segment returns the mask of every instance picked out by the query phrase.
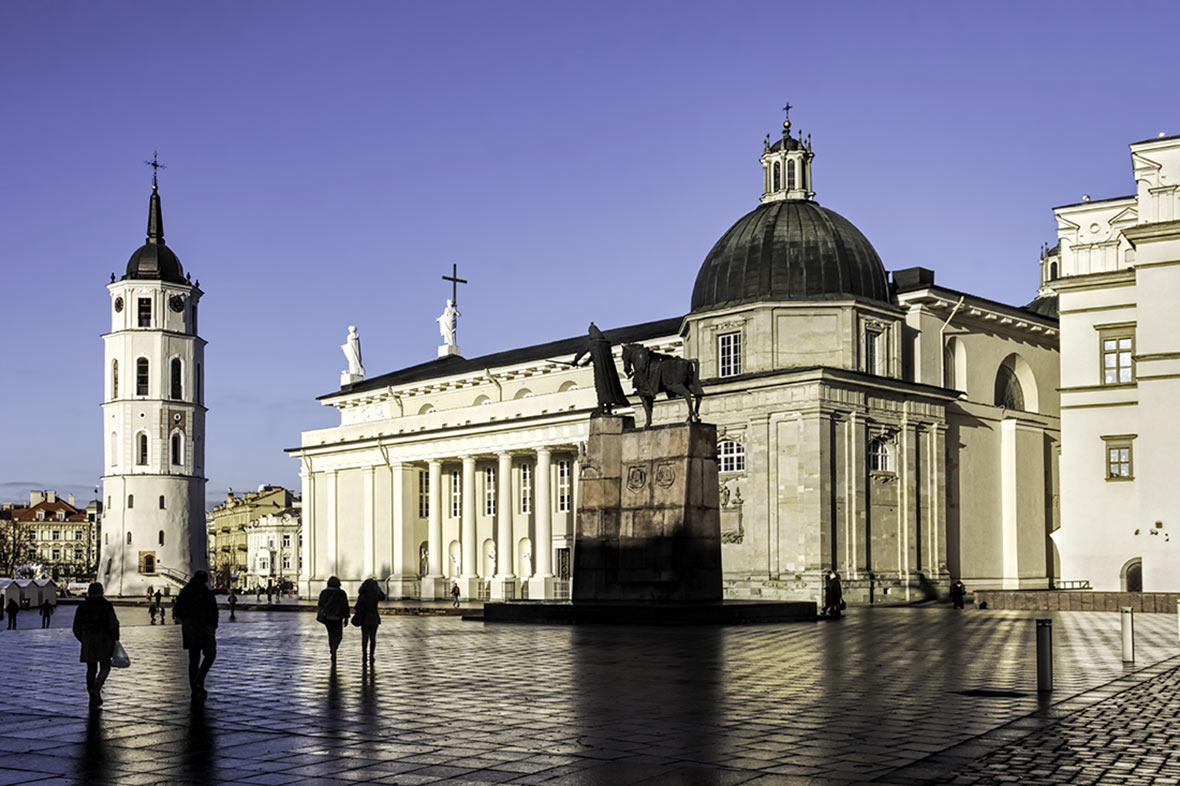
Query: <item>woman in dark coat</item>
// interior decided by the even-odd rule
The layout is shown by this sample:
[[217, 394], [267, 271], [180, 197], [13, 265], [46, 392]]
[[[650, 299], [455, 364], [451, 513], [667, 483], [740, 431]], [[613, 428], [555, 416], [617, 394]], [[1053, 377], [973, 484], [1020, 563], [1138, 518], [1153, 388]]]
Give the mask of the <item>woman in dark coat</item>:
[[367, 655], [371, 663], [375, 658], [375, 637], [380, 621], [378, 607], [379, 602], [385, 600], [386, 596], [375, 579], [369, 578], [364, 581], [359, 589], [355, 605], [354, 623], [359, 624], [362, 632], [362, 663]]
[[73, 634], [81, 644], [80, 662], [87, 663], [86, 681], [92, 707], [102, 705], [101, 690], [110, 672], [115, 643], [119, 640], [119, 623], [113, 606], [103, 595], [103, 585], [95, 581], [89, 585], [87, 597], [77, 609], [73, 621]]
[[174, 607], [174, 616], [182, 625], [183, 648], [189, 650], [189, 678], [193, 701], [202, 702], [207, 696], [205, 681], [209, 670], [216, 657], [216, 630], [220, 619], [216, 599], [208, 584], [208, 574], [204, 571], [197, 571], [177, 596]]
[[336, 664], [338, 647], [342, 639], [343, 624], [349, 618], [349, 602], [346, 594], [341, 588], [341, 583], [338, 577], [332, 575], [327, 582], [327, 587], [320, 594], [317, 606], [317, 621], [321, 622], [327, 628], [332, 664]]

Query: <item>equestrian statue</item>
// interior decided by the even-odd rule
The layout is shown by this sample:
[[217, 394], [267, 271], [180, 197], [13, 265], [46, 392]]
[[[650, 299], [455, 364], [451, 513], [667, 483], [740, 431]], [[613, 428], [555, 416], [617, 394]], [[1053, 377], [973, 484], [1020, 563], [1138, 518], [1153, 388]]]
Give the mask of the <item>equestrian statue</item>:
[[653, 351], [644, 346], [632, 343], [623, 345], [622, 356], [624, 373], [631, 379], [635, 395], [639, 396], [643, 404], [646, 416], [645, 428], [650, 427], [654, 400], [658, 393], [663, 392], [670, 399], [676, 396], [683, 397], [688, 407], [687, 423], [700, 422], [700, 403], [704, 393], [700, 380], [699, 361], [695, 359], [687, 359]]

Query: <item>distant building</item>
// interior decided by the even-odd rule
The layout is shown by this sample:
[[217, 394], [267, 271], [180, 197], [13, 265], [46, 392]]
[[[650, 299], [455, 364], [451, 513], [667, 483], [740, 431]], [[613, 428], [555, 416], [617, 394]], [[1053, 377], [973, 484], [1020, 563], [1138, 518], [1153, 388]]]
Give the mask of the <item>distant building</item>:
[[35, 490], [31, 492], [28, 506], [8, 506], [0, 520], [0, 554], [4, 558], [0, 570], [11, 576], [24, 566], [40, 577], [51, 578], [59, 584], [74, 581], [90, 580], [94, 577], [98, 551], [101, 504], [92, 500], [86, 508], [78, 507], [72, 494], [62, 500], [54, 490]]
[[271, 513], [265, 514], [247, 524], [248, 570], [241, 584], [246, 587], [266, 587], [268, 583], [278, 587], [297, 580], [300, 567], [302, 529], [301, 520], [301, 502], [295, 499], [293, 506]]
[[1064, 581], [1087, 582], [1096, 590], [1180, 591], [1180, 486], [1175, 482], [1176, 446], [1180, 437], [1176, 408], [1180, 398], [1180, 321], [1175, 310], [1180, 291], [1180, 135], [1146, 140], [1129, 145], [1136, 193], [1056, 207], [1058, 247], [1045, 254], [1047, 286], [1059, 296], [1061, 340], [1061, 526], [1053, 535]]
[[246, 492], [240, 497], [234, 495], [231, 489], [227, 491], [226, 501], [206, 514], [206, 531], [209, 550], [208, 558], [215, 585], [247, 587], [247, 577], [251, 572], [249, 537], [250, 525], [263, 516], [277, 514], [293, 507], [294, 495], [290, 490], [277, 486], [263, 485], [255, 492]]

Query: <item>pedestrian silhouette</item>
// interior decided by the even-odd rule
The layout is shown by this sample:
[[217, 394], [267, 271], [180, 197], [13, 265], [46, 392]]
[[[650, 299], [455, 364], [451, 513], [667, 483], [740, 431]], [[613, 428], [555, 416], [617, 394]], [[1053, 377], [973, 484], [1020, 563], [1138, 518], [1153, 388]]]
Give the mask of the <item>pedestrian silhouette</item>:
[[49, 628], [51, 618], [54, 612], [54, 607], [47, 598], [42, 601], [40, 608], [41, 622], [41, 628]]
[[204, 571], [197, 571], [178, 595], [174, 607], [174, 615], [182, 624], [183, 647], [189, 651], [189, 679], [193, 701], [201, 702], [207, 697], [205, 682], [207, 674], [216, 657], [216, 630], [219, 616], [216, 599], [208, 584], [208, 574]]
[[451, 591], [451, 595], [453, 600], [453, 606], [458, 608], [460, 604], [460, 596], [461, 592], [459, 587], [457, 583], [453, 583]]
[[327, 629], [332, 665], [335, 666], [337, 659], [337, 650], [342, 639], [343, 622], [349, 618], [349, 604], [347, 596], [341, 587], [340, 579], [334, 575], [327, 580], [327, 586], [319, 595], [317, 606], [317, 621], [321, 622]]
[[159, 609], [155, 601], [151, 601], [153, 602], [149, 606], [150, 624], [155, 625], [157, 616]]
[[103, 584], [96, 582], [89, 585], [86, 599], [76, 609], [72, 627], [73, 635], [81, 643], [80, 662], [87, 664], [86, 681], [91, 707], [99, 707], [102, 703], [101, 690], [110, 672], [115, 643], [119, 640], [119, 624], [113, 605], [103, 596]]
[[358, 591], [353, 619], [353, 623], [361, 627], [362, 637], [362, 663], [365, 663], [366, 653], [369, 661], [373, 661], [375, 657], [375, 639], [380, 620], [378, 608], [379, 602], [385, 600], [386, 596], [375, 579], [369, 577], [362, 584]]
[[966, 590], [965, 586], [961, 580], [956, 580], [951, 587], [951, 596], [953, 604], [953, 608], [958, 609], [963, 609]]
[[19, 611], [19, 605], [15, 599], [9, 598], [6, 605], [6, 609], [8, 616], [8, 620], [7, 629], [13, 630], [17, 629], [17, 615]]
[[831, 618], [840, 618], [845, 604], [842, 597], [842, 588], [839, 574], [833, 570], [829, 570], [825, 577], [824, 604], [824, 613]]
[[237, 602], [237, 597], [235, 592], [232, 588], [229, 592], [228, 601], [230, 612], [230, 621], [236, 621], [236, 614], [235, 614]]
[[161, 612], [163, 608], [162, 603], [162, 593], [160, 590], [156, 590], [154, 597], [156, 603]]

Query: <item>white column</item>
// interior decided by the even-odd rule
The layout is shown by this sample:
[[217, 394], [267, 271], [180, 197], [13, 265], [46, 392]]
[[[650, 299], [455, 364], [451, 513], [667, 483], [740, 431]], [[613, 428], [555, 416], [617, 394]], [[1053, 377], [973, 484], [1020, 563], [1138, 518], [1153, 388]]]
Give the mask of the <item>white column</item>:
[[552, 578], [552, 521], [553, 501], [551, 493], [551, 453], [548, 447], [537, 448], [535, 474], [535, 492], [536, 540], [534, 550], [535, 577], [540, 578]]
[[441, 460], [434, 459], [428, 462], [428, 574], [423, 581], [421, 591], [421, 599], [437, 599], [444, 598], [448, 589], [442, 571], [443, 560], [442, 505]]
[[326, 562], [322, 572], [326, 574], [324, 578], [336, 574], [337, 569], [338, 543], [337, 471], [333, 469], [323, 472], [326, 516], [325, 527], [327, 533]]
[[476, 594], [475, 589], [478, 585], [478, 550], [476, 520], [476, 458], [469, 455], [462, 458], [461, 517], [461, 550], [462, 557], [460, 589], [463, 598], [470, 598]]
[[553, 543], [552, 538], [552, 515], [554, 503], [551, 492], [551, 453], [549, 447], [543, 446], [537, 449], [534, 475], [535, 491], [534, 509], [536, 538], [533, 547], [534, 575], [529, 580], [529, 600], [551, 599], [554, 595], [555, 582], [552, 570]]
[[359, 578], [363, 579], [373, 576], [375, 572], [375, 532], [374, 509], [374, 466], [366, 466], [361, 469], [362, 489], [363, 559], [362, 567], [363, 575]]
[[508, 579], [514, 578], [513, 539], [512, 472], [512, 455], [505, 452], [498, 455], [497, 486], [497, 532], [496, 577]]
[[300, 474], [301, 482], [301, 535], [302, 539], [301, 548], [297, 550], [297, 558], [302, 560], [301, 564], [297, 563], [299, 570], [299, 594], [306, 599], [312, 596], [311, 582], [315, 577], [315, 556], [314, 535], [316, 527], [319, 523], [315, 521], [315, 502], [314, 477], [305, 464]]
[[496, 552], [496, 568], [491, 590], [492, 598], [496, 600], [510, 600], [516, 598], [516, 578], [514, 574], [513, 504], [512, 485], [512, 457], [510, 453], [505, 452], [498, 455], [497, 482]]
[[416, 470], [408, 465], [397, 463], [390, 466], [391, 477], [390, 498], [392, 525], [392, 573], [387, 582], [387, 594], [391, 599], [417, 597], [419, 593], [417, 544], [414, 535], [414, 511], [410, 506], [408, 486], [411, 490]]

